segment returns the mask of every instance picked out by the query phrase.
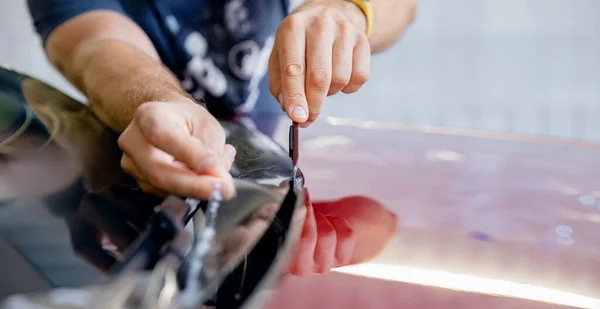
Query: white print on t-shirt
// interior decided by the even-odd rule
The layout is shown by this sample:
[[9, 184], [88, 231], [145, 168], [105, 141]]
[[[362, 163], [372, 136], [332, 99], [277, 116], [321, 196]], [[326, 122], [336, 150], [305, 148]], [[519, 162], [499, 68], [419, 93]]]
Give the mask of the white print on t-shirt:
[[[206, 57], [208, 46], [206, 39], [198, 32], [191, 32], [186, 38], [184, 42], [184, 48], [193, 58], [188, 62], [185, 73], [186, 80], [190, 77], [194, 79], [198, 84], [202, 88], [216, 98], [223, 96], [227, 89], [227, 81], [222, 71], [214, 64], [212, 60]], [[184, 89], [186, 85], [185, 79], [183, 83]], [[190, 84], [188, 80], [187, 84]]]
[[[268, 60], [272, 51], [274, 43], [274, 36], [269, 36], [266, 40], [264, 46], [257, 55], [244, 55], [241, 62], [242, 67], [239, 71], [252, 74], [250, 77], [250, 81], [248, 87], [251, 91], [245, 102], [237, 109], [239, 112], [246, 113], [250, 112], [255, 106], [260, 93], [259, 84], [263, 77], [266, 75], [268, 67]], [[235, 72], [233, 68], [238, 69], [237, 62], [232, 63], [232, 59], [236, 59], [237, 51], [243, 51], [244, 48], [235, 48], [238, 46], [259, 46], [255, 41], [245, 41], [239, 43], [232, 48], [229, 55], [229, 64], [231, 69]], [[244, 42], [251, 42], [255, 44], [246, 43]], [[236, 66], [232, 66], [233, 63]]]
[[226, 29], [230, 32], [240, 36], [244, 36], [250, 31], [251, 27], [249, 10], [245, 5], [245, 0], [231, 0], [225, 4], [224, 9], [224, 17]]
[[178, 20], [172, 15], [168, 15], [167, 17], [166, 15], [165, 22], [167, 27], [172, 34], [178, 34], [180, 30], [180, 26]]
[[257, 69], [259, 58], [260, 48], [257, 42], [250, 40], [246, 40], [235, 45], [229, 50], [228, 60], [229, 66], [234, 75], [243, 80], [249, 80]]

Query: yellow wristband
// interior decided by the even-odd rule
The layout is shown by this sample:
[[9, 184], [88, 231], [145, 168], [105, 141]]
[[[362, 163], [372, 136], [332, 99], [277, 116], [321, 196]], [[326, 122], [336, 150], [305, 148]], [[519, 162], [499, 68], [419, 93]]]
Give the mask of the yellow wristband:
[[373, 18], [372, 5], [370, 1], [368, 0], [346, 0], [353, 3], [359, 7], [365, 16], [366, 17], [367, 25], [367, 32], [366, 30], [367, 37], [370, 37], [372, 29], [373, 23]]

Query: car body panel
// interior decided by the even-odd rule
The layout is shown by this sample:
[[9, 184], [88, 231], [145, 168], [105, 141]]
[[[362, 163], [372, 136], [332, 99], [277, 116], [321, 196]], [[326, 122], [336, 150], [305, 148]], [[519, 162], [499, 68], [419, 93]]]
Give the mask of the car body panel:
[[[268, 308], [411, 308], [415, 307], [438, 308], [517, 308], [600, 307], [600, 144], [488, 132], [389, 124], [350, 119], [326, 118], [299, 132], [299, 161], [314, 204], [339, 206], [332, 210], [333, 216], [361, 216], [360, 220], [348, 219], [357, 237], [356, 251], [364, 250], [368, 262], [335, 269], [331, 274], [302, 277], [287, 275], [281, 258], [276, 264], [267, 275], [272, 279], [283, 276], [276, 286], [261, 285], [248, 296], [265, 301]], [[65, 221], [73, 216], [90, 186], [84, 178], [119, 169], [113, 161], [101, 161], [105, 156], [90, 160], [89, 153], [72, 147], [68, 134], [45, 146], [47, 134], [41, 122], [34, 119], [31, 134], [22, 135], [11, 147], [28, 150], [45, 144], [44, 152], [28, 152], [26, 156], [5, 156], [0, 192], [0, 235], [54, 287], [70, 287], [100, 283], [103, 274], [73, 250], [72, 233]], [[283, 148], [260, 148], [269, 138], [251, 134], [238, 140], [238, 148], [266, 150], [244, 154], [263, 160], [260, 165], [239, 165], [231, 171], [238, 178], [281, 180], [281, 175], [290, 172], [291, 161], [278, 155]], [[257, 244], [271, 257], [289, 253], [270, 249], [278, 240]], [[290, 121], [285, 120], [274, 138], [286, 141]], [[90, 172], [76, 155], [86, 153], [88, 161], [98, 165]], [[149, 207], [133, 212], [134, 217], [151, 211], [155, 204], [148, 202]], [[105, 183], [121, 178], [107, 178], [92, 187], [102, 191]], [[44, 285], [36, 285], [19, 293], [40, 292]], [[7, 121], [8, 132], [15, 132], [20, 125]], [[225, 125], [226, 132], [238, 132], [239, 127]], [[102, 139], [82, 139], [91, 143]], [[17, 93], [18, 100], [26, 100]]]
[[[368, 263], [339, 269], [332, 274], [308, 278], [289, 278], [276, 293], [271, 309], [293, 298], [303, 304], [292, 308], [362, 308], [369, 306], [380, 308], [468, 308], [472, 307], [499, 308], [555, 308], [541, 301], [578, 307], [600, 307], [600, 149], [600, 144], [502, 133], [380, 123], [350, 119], [329, 118], [301, 131], [300, 162], [313, 200], [337, 198], [350, 195], [364, 195], [375, 199], [398, 216], [398, 232], [384, 250]], [[299, 291], [309, 297], [294, 297]]]

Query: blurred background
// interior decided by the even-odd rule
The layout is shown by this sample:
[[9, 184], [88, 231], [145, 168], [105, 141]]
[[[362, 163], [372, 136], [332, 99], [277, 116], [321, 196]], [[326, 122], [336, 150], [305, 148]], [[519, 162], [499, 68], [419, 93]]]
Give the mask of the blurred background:
[[[552, 136], [574, 139], [600, 140], [600, 17], [600, 1], [594, 0], [421, 0], [416, 20], [401, 41], [390, 50], [374, 58], [371, 79], [357, 94], [334, 96], [326, 106], [325, 115], [330, 116], [419, 125], [467, 128]], [[0, 62], [40, 78], [74, 96], [79, 96], [70, 85], [51, 68], [42, 52], [39, 38], [35, 35], [24, 1], [4, 0], [0, 6]]]

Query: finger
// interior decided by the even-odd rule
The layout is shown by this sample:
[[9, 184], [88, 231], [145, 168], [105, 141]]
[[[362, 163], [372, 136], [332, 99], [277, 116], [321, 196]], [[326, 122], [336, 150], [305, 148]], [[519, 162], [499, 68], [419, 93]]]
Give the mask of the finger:
[[335, 230], [337, 238], [337, 241], [335, 251], [335, 258], [334, 267], [340, 267], [349, 264], [351, 260], [354, 249], [355, 243], [355, 236], [354, 231], [351, 227], [349, 223], [346, 219], [338, 217], [328, 217], [329, 221]]
[[[317, 240], [317, 228], [313, 208], [308, 202], [306, 205], [306, 213], [303, 228], [297, 246], [297, 253], [293, 261], [291, 273], [301, 276], [305, 276], [311, 274], [313, 270], [314, 260], [314, 252]], [[309, 200], [308, 193], [306, 199]]]
[[121, 160], [121, 168], [126, 172], [135, 178], [137, 183], [139, 187], [143, 192], [155, 195], [162, 196], [166, 196], [167, 193], [151, 185], [142, 174], [137, 166], [133, 161], [130, 156], [124, 153]]
[[339, 27], [339, 35], [333, 46], [333, 54], [332, 61], [333, 65], [332, 74], [332, 78], [328, 93], [326, 94], [329, 96], [334, 95], [347, 86], [350, 81], [353, 67], [353, 48], [355, 44], [355, 40], [351, 34], [347, 31], [345, 27]]
[[306, 45], [307, 80], [306, 81], [306, 93], [309, 111], [307, 122], [312, 122], [316, 120], [320, 113], [328, 92], [332, 79], [332, 48], [335, 38], [335, 28], [330, 24], [326, 18], [315, 18], [311, 25], [310, 31], [307, 32]]
[[363, 84], [367, 82], [370, 72], [370, 59], [371, 53], [370, 46], [368, 41], [365, 37], [361, 37], [354, 48], [352, 73], [350, 81], [346, 87], [341, 91], [347, 94], [356, 92]]
[[141, 139], [132, 139], [130, 145], [132, 148], [137, 150], [133, 153], [127, 153], [136, 164], [141, 175], [151, 185], [163, 191], [192, 198], [203, 199], [207, 199], [214, 189], [215, 182], [220, 182], [222, 187], [222, 193], [225, 198], [230, 198], [235, 194], [234, 190], [233, 181], [229, 173], [226, 173], [224, 177], [218, 177], [199, 175], [195, 172], [176, 164], [167, 157], [163, 151], [154, 147]]
[[294, 121], [301, 123], [305, 122], [308, 117], [308, 105], [305, 93], [305, 35], [302, 25], [294, 17], [288, 17], [281, 25], [278, 31], [278, 38], [280, 38], [279, 58], [281, 77], [281, 86], [284, 108], [289, 117]]
[[328, 273], [335, 264], [335, 257], [337, 237], [336, 232], [333, 226], [326, 217], [319, 213], [315, 213], [315, 216], [317, 228], [317, 240], [314, 255], [314, 260], [315, 264], [313, 270], [315, 273], [324, 274]]
[[137, 181], [140, 188], [143, 192], [159, 196], [166, 196], [169, 194], [168, 193], [155, 187], [149, 183], [138, 180], [139, 181]]
[[[307, 213], [307, 209], [304, 205], [300, 205], [296, 210], [293, 217], [293, 221], [290, 227], [291, 229], [289, 233], [296, 235], [296, 234], [301, 235], [304, 225], [306, 218]], [[298, 257], [302, 246], [297, 245], [292, 249], [292, 253], [290, 255], [290, 259], [287, 266], [287, 273], [294, 274], [295, 269], [298, 262], [297, 256]]]
[[229, 144], [224, 145], [223, 153], [223, 157], [226, 170], [229, 171], [234, 163], [237, 151], [236, 151], [235, 147]]
[[148, 177], [148, 174], [144, 171], [148, 168], [141, 165], [149, 162], [156, 161], [169, 162], [175, 166], [181, 166], [186, 167], [185, 164], [175, 161], [173, 156], [151, 144], [145, 137], [139, 125], [128, 127], [118, 140], [119, 146], [123, 151], [123, 156], [121, 162], [121, 166], [128, 169], [132, 173], [137, 173], [138, 177], [137, 178], [145, 182], [151, 182]]
[[[138, 108], [139, 116], [136, 120], [144, 137], [154, 146], [172, 156], [177, 160], [182, 162], [198, 173], [201, 173], [217, 177], [223, 177], [228, 174], [224, 167], [220, 164], [219, 154], [207, 146], [208, 142], [203, 143], [197, 138], [189, 134], [189, 129], [181, 126], [178, 119], [172, 118], [167, 115], [163, 117], [156, 117], [156, 112], [152, 111], [144, 111], [143, 105]], [[225, 137], [224, 132], [215, 131], [214, 140], [221, 140], [224, 145]], [[147, 109], [152, 109], [156, 105], [145, 105]]]
[[120, 164], [122, 169], [127, 173], [134, 177], [138, 182], [146, 182], [146, 181], [136, 165], [133, 161], [130, 156], [125, 153], [123, 153]]
[[[283, 94], [281, 91], [280, 81], [281, 77], [281, 65], [280, 67], [278, 52], [272, 52], [270, 57], [268, 66], [269, 76], [269, 88], [271, 93], [279, 103], [282, 111], [285, 111], [283, 105]], [[276, 48], [273, 49], [276, 50]]]
[[192, 171], [175, 167], [163, 162], [157, 162], [151, 165], [151, 171], [144, 171], [147, 173], [152, 173], [150, 180], [152, 185], [163, 191], [178, 195], [204, 200], [208, 199], [211, 195], [217, 183], [221, 184], [221, 191], [223, 198], [228, 199], [235, 195], [235, 190], [233, 180], [229, 174], [225, 177], [218, 177], [199, 175]]

